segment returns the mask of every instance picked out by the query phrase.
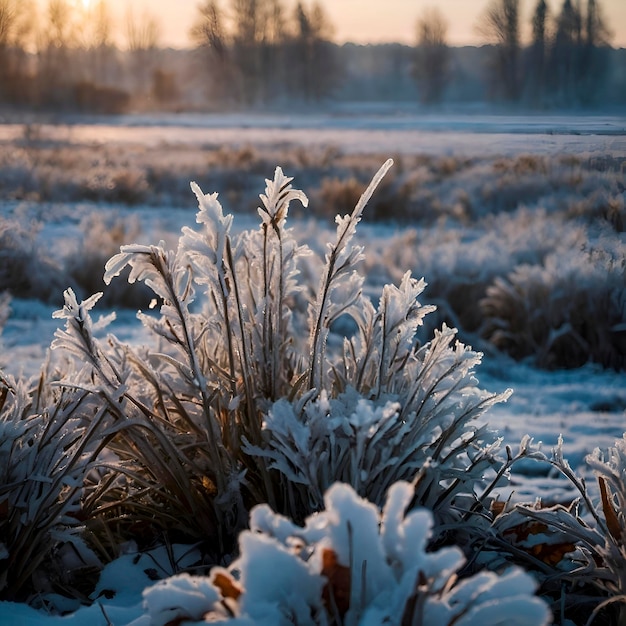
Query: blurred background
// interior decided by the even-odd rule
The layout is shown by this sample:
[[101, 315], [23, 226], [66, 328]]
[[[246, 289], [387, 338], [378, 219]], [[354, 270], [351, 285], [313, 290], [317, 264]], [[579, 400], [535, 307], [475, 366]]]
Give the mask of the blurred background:
[[160, 0], [0, 0], [0, 107], [32, 111], [115, 113], [146, 111], [202, 111], [240, 107], [317, 106], [330, 103], [363, 102], [421, 103], [426, 106], [513, 105], [527, 109], [613, 108], [626, 105], [626, 5], [620, 0], [486, 0], [481, 2], [388, 0], [384, 3], [347, 0], [292, 1], [288, 0]]
[[19, 342], [45, 343], [54, 330], [36, 325], [62, 303], [62, 290], [71, 285], [81, 298], [105, 290], [102, 306], [131, 309], [145, 305], [147, 295], [121, 281], [104, 290], [103, 264], [125, 243], [166, 241], [174, 248], [182, 225], [194, 222], [195, 202], [188, 183], [194, 179], [205, 192], [219, 192], [225, 211], [239, 214], [245, 227], [254, 224], [258, 195], [278, 164], [312, 200], [307, 210], [295, 205], [291, 214], [308, 244], [323, 255], [335, 215], [350, 212], [376, 169], [390, 156], [396, 161], [365, 212], [368, 286], [375, 295], [386, 282], [398, 283], [406, 269], [427, 280], [424, 300], [438, 305], [438, 313], [429, 316], [424, 339], [444, 322], [459, 329], [461, 338], [478, 349], [548, 369], [581, 367], [590, 361], [617, 370], [626, 368], [626, 5], [623, 0], [468, 0], [366, 2], [361, 0], [292, 1], [284, 0], [0, 0], [0, 293], [6, 292], [4, 340], [13, 355]]

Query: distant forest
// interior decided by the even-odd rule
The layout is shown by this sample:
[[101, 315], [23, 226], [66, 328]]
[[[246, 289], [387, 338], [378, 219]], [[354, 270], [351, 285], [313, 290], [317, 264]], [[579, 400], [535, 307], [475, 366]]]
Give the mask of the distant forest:
[[[486, 44], [476, 47], [451, 47], [447, 40], [447, 22], [437, 7], [425, 10], [416, 20], [414, 45], [391, 44], [377, 45], [338, 44], [333, 41], [333, 25], [318, 2], [299, 2], [289, 9], [283, 0], [206, 0], [199, 3], [187, 50], [166, 49], [161, 43], [161, 27], [156, 14], [126, 12], [123, 25], [115, 24], [106, 0], [97, 0], [81, 11], [69, 0], [49, 0], [40, 10], [34, 0], [0, 0], [0, 107], [7, 109], [115, 114], [133, 111], [198, 111], [277, 107], [297, 104], [305, 107], [334, 102], [417, 102], [425, 107], [460, 106], [484, 103], [528, 109], [609, 108], [626, 105], [626, 49], [611, 48], [611, 35], [598, 0], [563, 0], [559, 11], [552, 14], [544, 0], [534, 2], [531, 24], [520, 24], [521, 0], [491, 0], [476, 26]], [[529, 27], [531, 40], [522, 45], [521, 30]]]

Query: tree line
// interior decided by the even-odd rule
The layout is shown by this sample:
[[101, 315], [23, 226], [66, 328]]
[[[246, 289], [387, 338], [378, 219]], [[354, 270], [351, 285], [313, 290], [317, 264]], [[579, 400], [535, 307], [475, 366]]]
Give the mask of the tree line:
[[[95, 0], [81, 10], [73, 0], [49, 0], [41, 6], [34, 0], [0, 0], [0, 104], [45, 109], [116, 113], [131, 109], [194, 108], [267, 105], [295, 101], [314, 103], [346, 95], [358, 82], [360, 93], [367, 93], [366, 84], [376, 82], [376, 67], [385, 74], [385, 89], [389, 98], [401, 84], [405, 92], [408, 80], [416, 98], [429, 105], [444, 102], [451, 92], [464, 93], [458, 69], [458, 56], [447, 42], [448, 24], [439, 8], [427, 8], [416, 21], [415, 46], [363, 47], [358, 53], [371, 60], [371, 68], [354, 62], [354, 48], [333, 43], [333, 25], [320, 2], [276, 0], [203, 0], [197, 5], [196, 17], [189, 34], [191, 50], [175, 52], [163, 49], [161, 24], [153, 13], [136, 14], [128, 7], [122, 25], [116, 25], [107, 0]], [[532, 15], [530, 43], [522, 45], [521, 0], [491, 0], [476, 27], [485, 41], [480, 98], [497, 102], [520, 103], [534, 107], [592, 105], [600, 101], [610, 68], [610, 35], [598, 0], [563, 0], [558, 12], [552, 14], [545, 0], [536, 1]]]
[[[602, 88], [609, 70], [610, 33], [597, 0], [587, 0], [585, 7], [580, 0], [564, 0], [557, 14], [552, 15], [545, 0], [538, 0], [534, 7], [530, 24], [532, 33], [529, 45], [523, 48], [521, 41], [520, 0], [490, 0], [477, 28], [491, 48], [486, 68], [488, 99], [510, 103], [523, 102], [535, 107], [585, 105], [594, 104], [602, 95]], [[415, 77], [421, 85], [421, 99], [428, 103], [440, 102], [451, 79], [450, 64], [450, 50], [446, 41], [447, 24], [439, 9], [426, 10], [418, 22], [418, 38], [416, 50]]]
[[49, 0], [40, 12], [36, 0], [0, 0], [0, 102], [16, 105], [31, 105], [39, 108], [120, 111], [131, 105], [161, 107], [180, 100], [180, 84], [190, 82], [191, 73], [200, 74], [204, 85], [204, 98], [207, 103], [265, 104], [281, 98], [299, 98], [306, 101], [316, 101], [328, 96], [337, 83], [339, 63], [335, 57], [337, 47], [331, 43], [333, 28], [320, 3], [299, 2], [289, 11], [281, 0], [233, 0], [223, 8], [218, 1], [208, 0], [198, 6], [196, 20], [190, 32], [193, 54], [184, 59], [189, 68], [182, 72], [180, 59], [173, 67], [161, 45], [162, 30], [157, 18], [147, 11], [137, 16], [128, 8], [122, 30], [123, 42], [121, 46], [114, 39], [114, 23], [108, 0], [98, 0], [81, 9], [71, 0]]
[[251, 104], [265, 103], [284, 98], [298, 98], [307, 101], [320, 100], [330, 94], [340, 78], [340, 69], [335, 46], [331, 43], [333, 28], [321, 4], [298, 2], [291, 12], [281, 0], [231, 0], [228, 13], [217, 0], [207, 0], [199, 6], [197, 21], [191, 31], [191, 38], [203, 64], [209, 94], [214, 97]]
[[0, 102], [16, 105], [26, 105], [46, 109], [77, 109], [107, 112], [121, 112], [129, 105], [131, 89], [139, 92], [152, 88], [154, 81], [158, 83], [160, 28], [157, 18], [148, 13], [136, 16], [130, 8], [126, 13], [123, 34], [125, 42], [124, 52], [115, 44], [113, 19], [107, 0], [98, 0], [82, 8], [70, 0], [48, 0], [41, 11], [35, 0], [0, 0]]

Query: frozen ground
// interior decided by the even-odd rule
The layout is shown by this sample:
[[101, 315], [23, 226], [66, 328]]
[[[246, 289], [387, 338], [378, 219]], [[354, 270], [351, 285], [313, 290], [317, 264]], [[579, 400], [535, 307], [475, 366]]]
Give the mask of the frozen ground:
[[[541, 155], [563, 153], [581, 155], [599, 153], [618, 156], [626, 153], [626, 116], [612, 115], [585, 116], [567, 115], [536, 116], [484, 115], [455, 115], [417, 114], [404, 111], [352, 115], [346, 111], [327, 115], [279, 114], [244, 114], [121, 116], [117, 118], [68, 119], [62, 124], [35, 123], [37, 138], [55, 141], [73, 141], [100, 143], [142, 143], [152, 146], [175, 143], [242, 146], [295, 145], [315, 147], [333, 145], [348, 153], [371, 153], [404, 154], [508, 156], [526, 152]], [[0, 141], [9, 141], [21, 138], [25, 132], [22, 124], [0, 124]]]
[[[151, 147], [173, 143], [253, 145], [290, 144], [305, 146], [335, 145], [347, 152], [401, 153], [511, 155], [527, 152], [535, 154], [626, 154], [626, 117], [585, 117], [563, 116], [528, 118], [483, 116], [419, 116], [399, 114], [389, 119], [374, 115], [353, 118], [346, 114], [302, 118], [294, 115], [245, 117], [236, 115], [134, 118], [88, 124], [81, 122], [56, 126], [42, 124], [37, 126], [38, 137], [51, 140], [108, 143], [142, 143]], [[584, 473], [584, 457], [596, 447], [606, 449], [626, 430], [626, 377], [622, 374], [589, 365], [577, 370], [546, 372], [500, 357], [488, 356], [476, 373], [482, 387], [496, 392], [511, 387], [515, 392], [507, 404], [495, 407], [487, 415], [489, 423], [500, 431], [505, 443], [515, 449], [523, 435], [529, 433], [549, 451], [562, 433], [565, 455], [572, 466]], [[26, 606], [0, 602], [0, 626], [89, 626], [128, 625], [141, 616], [141, 590], [150, 584], [143, 571], [142, 561], [132, 565], [132, 557], [125, 557], [107, 568], [99, 586], [120, 590], [112, 601], [101, 597], [96, 604], [65, 617], [45, 616]], [[30, 300], [13, 300], [11, 316], [0, 339], [0, 363], [13, 373], [34, 373], [40, 365], [57, 323], [50, 318], [54, 307]], [[568, 500], [572, 495], [565, 482], [531, 462], [512, 476], [511, 488], [516, 499], [529, 501], [539, 496], [549, 502]], [[172, 234], [193, 218], [195, 208], [190, 203], [190, 212], [138, 208], [146, 238], [164, 230]], [[53, 248], [61, 241], [70, 246], [80, 214], [95, 209], [83, 204], [70, 210], [65, 218], [49, 221], [38, 239]], [[119, 338], [136, 343], [144, 340], [142, 330], [132, 311], [119, 313], [112, 330]], [[24, 137], [23, 125], [0, 125], [0, 141], [9, 141]], [[0, 214], [10, 216], [16, 205], [0, 199]], [[382, 237], [387, 233], [370, 231], [367, 237]]]

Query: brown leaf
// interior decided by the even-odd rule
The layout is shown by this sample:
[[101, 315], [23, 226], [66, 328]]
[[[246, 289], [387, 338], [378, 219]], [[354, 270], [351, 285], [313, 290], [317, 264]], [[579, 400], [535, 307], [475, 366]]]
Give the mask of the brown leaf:
[[332, 550], [327, 548], [322, 552], [322, 569], [321, 574], [326, 577], [328, 581], [323, 590], [322, 597], [327, 610], [332, 612], [334, 606], [343, 619], [350, 606], [351, 574], [350, 568], [340, 565], [338, 562], [336, 553]]
[[613, 507], [610, 491], [607, 485], [607, 480], [603, 477], [599, 476], [598, 479], [603, 509], [607, 527], [611, 535], [618, 543], [622, 544], [622, 530], [616, 513]]
[[530, 553], [546, 564], [554, 566], [561, 562], [565, 554], [572, 552], [576, 549], [576, 545], [574, 543], [565, 542], [561, 543], [553, 544], [544, 543], [533, 546], [530, 550]]
[[201, 481], [203, 487], [210, 497], [215, 497], [218, 491], [216, 486], [214, 482], [210, 478], [206, 476], [202, 476]]
[[563, 559], [564, 555], [575, 550], [577, 546], [571, 542], [558, 542], [552, 543], [548, 541], [529, 546], [521, 545], [529, 539], [529, 537], [546, 533], [550, 530], [546, 523], [537, 521], [525, 522], [507, 530], [502, 534], [510, 536], [518, 547], [545, 563], [553, 566], [559, 563]]
[[498, 500], [496, 501], [491, 502], [490, 509], [494, 516], [495, 517], [499, 516], [505, 509], [507, 502]]
[[229, 598], [236, 601], [242, 593], [242, 589], [228, 576], [220, 572], [218, 572], [214, 577], [212, 581], [215, 586], [220, 590], [223, 598]]

